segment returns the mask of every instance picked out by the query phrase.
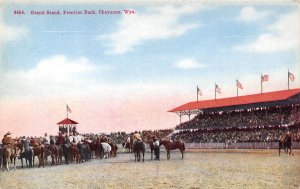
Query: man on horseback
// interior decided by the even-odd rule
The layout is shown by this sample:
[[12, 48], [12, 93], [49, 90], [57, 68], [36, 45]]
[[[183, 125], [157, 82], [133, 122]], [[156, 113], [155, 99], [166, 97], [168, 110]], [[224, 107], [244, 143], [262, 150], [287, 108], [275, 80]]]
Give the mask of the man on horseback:
[[[13, 164], [15, 170], [16, 169], [15, 164], [16, 157], [18, 157], [20, 152], [20, 149], [16, 146], [14, 145], [15, 141], [11, 135], [13, 134], [11, 132], [7, 132], [4, 136], [2, 140], [2, 142], [4, 146], [2, 150], [3, 154], [3, 164], [6, 168], [8, 172], [9, 170], [9, 165], [12, 160], [13, 160]], [[10, 162], [9, 160], [10, 158]]]
[[8, 145], [13, 146], [14, 140], [11, 135], [13, 134], [11, 132], [7, 132], [4, 136], [2, 140], [3, 145]]
[[134, 147], [137, 141], [142, 141], [142, 137], [140, 133], [136, 131], [135, 132], [132, 137], [133, 143], [133, 145]]
[[145, 145], [144, 145], [141, 134], [136, 131], [135, 132], [132, 136], [133, 144], [133, 151], [135, 155], [135, 161], [140, 161], [140, 153], [142, 153], [143, 157], [143, 163], [144, 161]]
[[50, 138], [47, 134], [46, 132], [44, 135], [44, 137], [43, 142], [45, 146], [48, 146], [50, 143]]

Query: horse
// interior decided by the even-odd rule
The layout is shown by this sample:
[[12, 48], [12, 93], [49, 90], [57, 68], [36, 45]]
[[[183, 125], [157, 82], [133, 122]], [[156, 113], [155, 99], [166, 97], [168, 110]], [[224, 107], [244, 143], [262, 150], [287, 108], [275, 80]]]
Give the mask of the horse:
[[183, 153], [185, 150], [185, 143], [183, 141], [179, 140], [178, 140], [174, 142], [166, 140], [161, 140], [159, 141], [161, 146], [162, 144], [165, 148], [167, 152], [167, 159], [170, 159], [170, 151], [172, 150], [179, 149], [182, 155], [182, 160], [184, 157]]
[[62, 149], [65, 161], [65, 164], [69, 164], [69, 162], [71, 159], [71, 149], [70, 144], [66, 143], [64, 144], [62, 144]]
[[79, 148], [81, 162], [83, 162], [83, 160], [88, 161], [90, 158], [90, 149], [88, 144], [82, 143], [78, 143], [77, 146], [78, 150]]
[[34, 168], [35, 156], [37, 156], [39, 160], [39, 165], [38, 167], [42, 166], [45, 167], [44, 156], [45, 156], [44, 147], [40, 145], [37, 145], [33, 147], [33, 155], [34, 153], [33, 158], [33, 166]]
[[281, 138], [279, 141], [279, 156], [281, 153], [281, 149], [284, 149], [285, 153], [291, 155], [292, 151], [292, 140], [291, 135], [285, 134], [287, 135], [285, 135], [282, 137]]
[[135, 155], [135, 163], [136, 161], [140, 162], [140, 153], [142, 153], [143, 157], [142, 161], [143, 160], [144, 163], [145, 146], [144, 142], [139, 140], [135, 142], [133, 146], [133, 151]]
[[72, 153], [71, 161], [74, 162], [72, 161], [76, 160], [76, 163], [80, 163], [81, 161], [79, 149], [78, 150], [77, 144], [73, 143], [71, 145], [71, 155]]
[[110, 157], [110, 153], [112, 149], [110, 145], [109, 144], [105, 142], [101, 142], [101, 143], [103, 150], [103, 154], [104, 158], [106, 158]]
[[[34, 152], [32, 148], [31, 148], [28, 140], [22, 140], [20, 144], [22, 146], [20, 146], [21, 151], [19, 159], [21, 159], [22, 168], [24, 167], [23, 164], [23, 159], [25, 159], [26, 167], [30, 167], [32, 168], [33, 166], [33, 160]], [[29, 162], [29, 166], [28, 165]]]
[[3, 163], [2, 165], [3, 157], [3, 147], [1, 143], [0, 145], [0, 167], [2, 170]]
[[9, 171], [11, 166], [10, 164], [13, 163], [13, 167], [15, 171], [16, 170], [15, 161], [16, 163], [16, 158], [19, 156], [20, 152], [20, 148], [16, 147], [18, 146], [9, 145], [5, 145], [3, 149], [3, 158], [2, 156], [3, 160], [3, 172], [4, 170], [4, 166], [8, 172]]
[[50, 156], [51, 155], [52, 162], [51, 160], [51, 166], [56, 165], [57, 165], [58, 153], [57, 146], [55, 144], [51, 144], [45, 147], [45, 149], [51, 152]]
[[57, 146], [56, 144], [57, 150], [57, 162], [58, 164], [62, 164], [62, 158], [64, 153], [63, 150], [62, 144], [58, 144]]
[[132, 150], [132, 147], [130, 141], [124, 141], [122, 144], [122, 146], [126, 149], [124, 150], [128, 150], [129, 154]]
[[111, 146], [111, 150], [110, 155], [112, 157], [116, 157], [117, 155], [118, 146], [114, 143], [113, 142], [109, 142], [111, 143], [107, 143]]
[[155, 149], [155, 148], [153, 144], [153, 140], [149, 140], [151, 141], [148, 141], [149, 147], [151, 151], [151, 161], [153, 158], [153, 153]]

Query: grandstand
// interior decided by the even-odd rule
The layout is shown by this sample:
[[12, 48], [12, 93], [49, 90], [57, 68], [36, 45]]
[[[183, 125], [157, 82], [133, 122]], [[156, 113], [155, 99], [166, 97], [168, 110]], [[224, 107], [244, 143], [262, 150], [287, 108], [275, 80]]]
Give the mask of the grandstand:
[[[273, 143], [271, 146], [272, 148], [282, 135], [288, 131], [292, 133], [292, 139], [299, 144], [300, 140], [300, 89], [292, 89], [290, 90], [286, 90], [257, 94], [219, 99], [190, 102], [175, 108], [169, 111], [177, 114], [180, 118], [180, 124], [175, 127], [175, 131], [172, 136], [173, 139], [180, 138], [190, 143], [211, 143], [218, 144], [222, 143], [226, 144], [249, 143]], [[181, 117], [185, 115], [189, 116], [189, 121], [181, 123]], [[194, 118], [190, 119], [192, 114], [196, 114]]]

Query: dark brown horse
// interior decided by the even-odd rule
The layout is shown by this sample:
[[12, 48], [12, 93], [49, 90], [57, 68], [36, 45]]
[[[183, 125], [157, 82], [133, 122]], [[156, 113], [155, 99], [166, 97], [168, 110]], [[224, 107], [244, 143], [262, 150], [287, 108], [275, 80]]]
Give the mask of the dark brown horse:
[[153, 153], [155, 149], [153, 142], [153, 140], [149, 140], [148, 142], [150, 150], [151, 150], [151, 161], [153, 158]]
[[281, 153], [281, 149], [284, 149], [285, 153], [291, 155], [292, 151], [292, 139], [290, 134], [287, 134], [282, 137], [281, 138], [279, 141], [279, 156]]
[[141, 162], [140, 161], [140, 153], [142, 153], [143, 157], [142, 161], [144, 162], [144, 161], [145, 145], [143, 141], [142, 141], [139, 140], [135, 142], [133, 146], [133, 151], [135, 155], [135, 161]]
[[184, 156], [183, 153], [185, 150], [185, 143], [183, 141], [179, 140], [178, 140], [174, 142], [166, 140], [160, 140], [160, 145], [163, 145], [165, 148], [167, 152], [167, 159], [170, 159], [170, 151], [172, 150], [179, 149], [182, 155], [182, 160]]
[[96, 159], [97, 155], [99, 156], [99, 152], [97, 152], [97, 141], [95, 140], [93, 141], [83, 140], [83, 143], [89, 146], [90, 152], [89, 150], [90, 154], [89, 155], [92, 160], [94, 158], [94, 154]]
[[117, 155], [118, 146], [114, 143], [113, 142], [109, 142], [110, 147], [111, 145], [111, 149], [110, 156], [112, 157], [116, 157]]

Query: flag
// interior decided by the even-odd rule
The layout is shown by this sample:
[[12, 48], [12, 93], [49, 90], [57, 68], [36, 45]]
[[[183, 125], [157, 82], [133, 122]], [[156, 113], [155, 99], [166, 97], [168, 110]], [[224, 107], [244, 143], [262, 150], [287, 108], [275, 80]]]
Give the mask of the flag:
[[198, 93], [201, 97], [202, 96], [202, 92], [198, 87], [197, 85], [197, 95]]
[[294, 73], [288, 72], [289, 79], [292, 81], [296, 80], [295, 79], [295, 76], [292, 74]]
[[68, 105], [65, 107], [67, 108], [67, 112], [72, 113], [72, 112]]
[[262, 75], [261, 78], [261, 82], [264, 82], [269, 80], [269, 75]]
[[215, 91], [220, 94], [221, 94], [221, 87], [220, 89], [216, 83], [215, 87]]
[[241, 83], [237, 80], [236, 81], [236, 86], [241, 89], [243, 89], [243, 87]]

